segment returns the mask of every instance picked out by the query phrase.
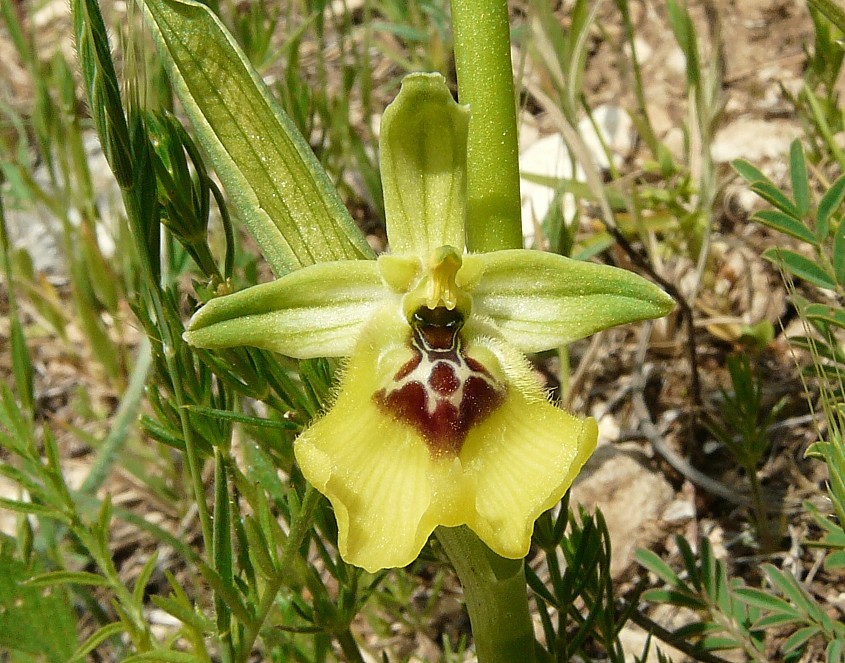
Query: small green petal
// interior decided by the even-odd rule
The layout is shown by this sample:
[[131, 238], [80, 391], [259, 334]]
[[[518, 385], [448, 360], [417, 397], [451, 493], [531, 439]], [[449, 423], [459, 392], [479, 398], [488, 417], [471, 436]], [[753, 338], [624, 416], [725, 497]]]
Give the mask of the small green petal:
[[205, 348], [223, 348], [237, 346], [253, 346], [300, 358], [349, 356], [363, 325], [381, 308], [390, 303], [392, 296], [385, 287], [375, 261], [354, 260], [321, 263], [297, 270], [277, 280], [212, 300], [196, 313], [184, 335], [185, 340], [192, 345]]
[[524, 352], [537, 352], [552, 349], [610, 327], [631, 322], [665, 316], [674, 308], [674, 301], [654, 284], [631, 272], [608, 266], [572, 260], [558, 255], [544, 252], [517, 249], [466, 256], [463, 262], [473, 283], [467, 283], [461, 271], [457, 275], [458, 286], [470, 288], [473, 302], [473, 313], [491, 319], [505, 338]]
[[405, 255], [394, 255], [385, 253], [378, 257], [379, 270], [384, 281], [393, 292], [400, 294], [407, 293], [414, 285], [418, 283], [423, 272], [423, 263], [419, 258]]
[[465, 244], [464, 230], [466, 207], [466, 151], [469, 111], [455, 102], [441, 74], [409, 74], [403, 81], [400, 93], [387, 108], [382, 119], [380, 141], [380, 163], [386, 213], [388, 239], [393, 254], [416, 255], [425, 260], [438, 248], [445, 245], [457, 247], [462, 250]]

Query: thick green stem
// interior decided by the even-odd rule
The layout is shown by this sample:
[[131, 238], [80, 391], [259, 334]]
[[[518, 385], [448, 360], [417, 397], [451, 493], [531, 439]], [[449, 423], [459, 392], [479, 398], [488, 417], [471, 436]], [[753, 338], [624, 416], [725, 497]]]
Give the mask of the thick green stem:
[[459, 102], [470, 105], [471, 115], [469, 129], [467, 169], [467, 246], [471, 251], [482, 252], [522, 247], [516, 107], [510, 52], [508, 9], [506, 0], [451, 0]]
[[345, 631], [337, 634], [337, 640], [346, 658], [349, 663], [364, 663], [364, 659], [356, 642], [350, 630], [346, 629]]
[[438, 527], [436, 535], [453, 565], [462, 585], [479, 663], [533, 663], [535, 659], [533, 626], [529, 611], [523, 559], [513, 560], [502, 558], [491, 551], [471, 530], [463, 526], [455, 528]]

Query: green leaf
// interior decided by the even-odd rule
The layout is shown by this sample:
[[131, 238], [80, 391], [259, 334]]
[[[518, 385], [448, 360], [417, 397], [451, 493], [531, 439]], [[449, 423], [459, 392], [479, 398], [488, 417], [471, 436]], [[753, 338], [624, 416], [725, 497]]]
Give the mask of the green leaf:
[[778, 209], [795, 218], [799, 218], [802, 216], [793, 202], [775, 185], [769, 181], [763, 182], [756, 182], [749, 188], [755, 193]]
[[196, 612], [190, 605], [186, 604], [187, 599], [182, 600], [154, 595], [151, 598], [152, 603], [198, 632], [203, 634], [212, 632], [214, 624], [204, 616]]
[[0, 508], [6, 509], [20, 513], [47, 517], [56, 519], [64, 522], [66, 519], [60, 512], [50, 507], [28, 502], [17, 501], [5, 498], [0, 498]]
[[718, 561], [714, 558], [712, 547], [709, 539], [705, 538], [700, 541], [700, 573], [702, 590], [707, 596], [711, 602], [717, 602], [719, 585], [718, 580]]
[[547, 604], [554, 607], [558, 607], [559, 603], [557, 599], [552, 593], [547, 585], [536, 574], [533, 570], [526, 566], [526, 579], [529, 586], [536, 596], [542, 599]]
[[[832, 547], [838, 547], [845, 548], [845, 532], [839, 524], [831, 520], [825, 515], [820, 512], [817, 507], [808, 501], [805, 501], [803, 506], [812, 516], [817, 525], [825, 530], [825, 545]], [[831, 447], [831, 443], [815, 442], [811, 447], [817, 445], [824, 445], [829, 448], [818, 449], [818, 458], [822, 460], [829, 457], [833, 453], [835, 448]], [[836, 409], [841, 414], [845, 414], [842, 403]]]
[[133, 167], [130, 135], [121, 99], [120, 88], [111, 56], [107, 33], [98, 2], [94, 0], [72, 0], [71, 7], [78, 54], [89, 108], [102, 145], [104, 154], [121, 187], [131, 186], [133, 175]]
[[673, 586], [681, 586], [682, 584], [679, 578], [673, 569], [667, 564], [654, 552], [646, 549], [638, 549], [635, 554], [635, 558], [638, 563], [656, 575], [666, 583]]
[[792, 143], [790, 147], [790, 176], [791, 180], [793, 197], [800, 217], [804, 217], [809, 211], [811, 203], [811, 197], [805, 157], [800, 140], [796, 139]]
[[452, 246], [462, 253], [465, 245], [467, 136], [469, 121], [469, 110], [454, 101], [443, 77], [439, 74], [411, 74], [404, 79], [400, 93], [385, 111], [382, 121], [380, 139], [380, 159], [389, 244], [394, 254], [416, 256], [426, 260], [440, 247]]
[[845, 197], [845, 175], [841, 175], [824, 194], [819, 202], [816, 215], [816, 233], [819, 241], [823, 241], [827, 236], [829, 231], [831, 218], [841, 205]]
[[828, 571], [834, 571], [840, 569], [845, 568], [845, 550], [838, 550], [827, 555], [824, 561], [824, 568]]
[[769, 628], [783, 626], [788, 624], [803, 623], [807, 620], [803, 615], [796, 617], [783, 613], [773, 613], [756, 620], [753, 624], [753, 629], [765, 630]]
[[845, 310], [822, 304], [813, 303], [802, 307], [800, 312], [803, 318], [813, 321], [821, 321], [841, 328], [845, 328]]
[[[244, 458], [250, 469], [250, 480], [262, 489], [255, 492], [264, 498], [259, 497], [260, 504], [266, 505], [268, 499], [281, 503], [285, 502], [286, 486], [280, 479], [273, 460], [260, 445], [251, 440], [248, 444], [244, 443]], [[260, 510], [253, 505], [254, 512]]]
[[800, 586], [793, 576], [785, 574], [770, 564], [763, 564], [763, 571], [769, 579], [773, 586], [786, 596], [798, 609], [808, 613], [813, 611], [812, 600]]
[[689, 542], [686, 538], [680, 535], [676, 535], [674, 539], [681, 557], [685, 571], [687, 576], [686, 580], [696, 591], [701, 592], [703, 588], [699, 571], [697, 565], [697, 556]]
[[781, 648], [784, 653], [790, 653], [805, 643], [812, 637], [820, 632], [819, 626], [813, 625], [800, 628], [794, 633], [782, 644]]
[[832, 262], [837, 283], [845, 286], [845, 219], [839, 221], [838, 225], [834, 233], [834, 238], [832, 246]]
[[642, 595], [642, 599], [657, 604], [669, 604], [677, 606], [689, 608], [693, 610], [701, 610], [706, 608], [707, 604], [697, 597], [682, 591], [667, 589], [652, 589], [645, 591]]
[[772, 182], [763, 173], [749, 162], [742, 159], [731, 161], [731, 166], [736, 170], [738, 174], [750, 184], [753, 184], [759, 182]]
[[681, 5], [674, 0], [667, 0], [667, 11], [671, 28], [680, 47], [683, 51], [686, 59], [687, 85], [691, 88], [699, 88], [701, 72], [695, 26], [686, 8], [685, 4]]
[[281, 275], [298, 267], [321, 261], [372, 257], [371, 250], [344, 207], [337, 193], [305, 140], [298, 132], [220, 21], [204, 5], [186, 0], [143, 0], [145, 16], [173, 86], [194, 128], [198, 140], [210, 157], [233, 205], [250, 230], [275, 273]]
[[826, 663], [842, 663], [845, 658], [842, 653], [845, 653], [845, 641], [836, 638], [829, 643], [826, 649]]
[[256, 520], [251, 516], [247, 516], [244, 523], [246, 534], [249, 544], [249, 552], [255, 561], [260, 572], [267, 578], [273, 578], [278, 572], [277, 568], [267, 544], [267, 541]]
[[122, 660], [122, 663], [196, 663], [198, 657], [194, 654], [174, 651], [161, 650], [163, 651], [149, 652], [128, 657]]
[[713, 637], [707, 637], [702, 640], [700, 644], [701, 648], [707, 651], [715, 651], [735, 649], [740, 649], [744, 645], [740, 641], [734, 638], [725, 636], [715, 636]]
[[11, 546], [0, 544], [0, 651], [19, 652], [41, 657], [52, 663], [67, 663], [77, 646], [75, 627], [76, 619], [72, 604], [63, 586], [50, 589], [24, 584], [31, 572], [26, 565], [14, 558]]
[[746, 604], [752, 605], [769, 611], [787, 614], [795, 617], [799, 617], [799, 612], [787, 602], [777, 597], [771, 595], [762, 590], [744, 587], [734, 590], [734, 595]]
[[29, 412], [33, 411], [34, 388], [34, 375], [31, 357], [28, 350], [24, 333], [19, 317], [15, 314], [11, 319], [11, 352], [14, 378], [20, 400], [23, 408]]
[[845, 11], [841, 8], [832, 0], [809, 0], [808, 4], [812, 8], [820, 12], [840, 31], [845, 32]]
[[63, 584], [76, 584], [90, 586], [111, 586], [111, 581], [101, 575], [85, 572], [55, 571], [34, 576], [25, 581], [24, 585], [35, 587], [45, 587]]
[[133, 602], [140, 613], [143, 611], [144, 599], [146, 592], [147, 586], [158, 561], [158, 550], [155, 550], [150, 556], [148, 560], [145, 564], [135, 583], [133, 591]]
[[19, 15], [16, 4], [12, 0], [0, 0], [0, 8], [7, 33], [11, 39], [22, 62], [29, 67], [36, 67], [35, 60], [32, 52], [34, 44], [33, 45], [24, 30], [20, 21], [26, 17]]
[[728, 582], [724, 566], [719, 560], [715, 560], [715, 574], [713, 575], [714, 583], [712, 588], [711, 599], [717, 603], [724, 614], [729, 615], [733, 614], [733, 604], [729, 590]]
[[[213, 520], [213, 535], [212, 552], [216, 571], [227, 586], [234, 588], [233, 558], [232, 545], [232, 526], [231, 499], [226, 468], [226, 455], [219, 448], [215, 448], [214, 459], [214, 488], [215, 496]], [[215, 600], [218, 627], [222, 630], [230, 625], [230, 618], [227, 607], [218, 595]]]
[[238, 589], [234, 583], [224, 578], [215, 570], [203, 562], [199, 562], [198, 567], [199, 571], [214, 591], [226, 602], [227, 606], [238, 619], [245, 624], [251, 624], [254, 618], [250, 611], [244, 603], [241, 595]]
[[825, 147], [829, 150], [834, 160], [839, 163], [845, 163], [845, 154], [839, 146], [834, 135], [836, 131], [831, 125], [828, 119], [829, 116], [828, 105], [823, 103], [811, 86], [810, 82], [806, 80], [800, 93], [800, 98], [805, 101], [809, 107], [811, 120], [815, 127], [817, 134], [824, 142]]
[[78, 661], [84, 661], [86, 656], [93, 651], [106, 640], [112, 637], [117, 636], [125, 632], [126, 628], [123, 622], [113, 622], [98, 629], [74, 652], [71, 658], [71, 663]]
[[108, 476], [130, 434], [134, 430], [146, 389], [146, 379], [152, 364], [152, 355], [150, 341], [145, 338], [140, 345], [132, 371], [130, 382], [122, 397], [119, 407], [112, 420], [109, 431], [98, 450], [80, 490], [90, 494], [95, 494]]
[[723, 632], [723, 627], [717, 624], [709, 622], [691, 622], [691, 623], [681, 626], [673, 631], [673, 636], [685, 639], [696, 638], [709, 634], [717, 634]]
[[761, 223], [766, 226], [800, 240], [811, 244], [815, 246], [819, 245], [815, 234], [801, 221], [789, 215], [778, 210], [763, 210], [754, 214], [752, 219]]
[[796, 276], [822, 288], [831, 290], [835, 288], [836, 284], [832, 276], [814, 261], [802, 255], [787, 249], [773, 248], [764, 252], [763, 257], [784, 268]]
[[184, 408], [189, 411], [211, 418], [243, 424], [249, 426], [268, 428], [280, 430], [296, 430], [300, 425], [292, 421], [283, 421], [247, 415], [229, 410], [225, 410], [194, 405], [185, 405]]

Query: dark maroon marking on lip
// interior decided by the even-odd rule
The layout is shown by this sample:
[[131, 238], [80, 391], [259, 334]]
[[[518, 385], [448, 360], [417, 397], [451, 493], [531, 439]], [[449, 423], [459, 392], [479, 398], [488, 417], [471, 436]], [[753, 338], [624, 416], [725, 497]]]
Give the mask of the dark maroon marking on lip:
[[[461, 313], [441, 307], [430, 309], [423, 307], [411, 317], [412, 335], [408, 343], [415, 356], [401, 367], [393, 379], [399, 384], [426, 360], [430, 371], [426, 386], [417, 380], [408, 381], [400, 387], [379, 390], [373, 397], [377, 404], [394, 418], [412, 426], [421, 434], [434, 456], [458, 455], [470, 429], [488, 417], [504, 401], [504, 390], [481, 363], [467, 356], [463, 351], [459, 334], [464, 322]], [[457, 407], [449, 400], [462, 386], [461, 399]], [[429, 397], [436, 402], [429, 408]]]
[[462, 354], [462, 355], [468, 366], [472, 371], [480, 373], [489, 376], [490, 374], [488, 370], [481, 363], [474, 359], [470, 357], [466, 356]]
[[427, 411], [427, 393], [419, 382], [410, 382], [401, 389], [384, 396], [384, 391], [379, 392], [379, 404], [388, 409], [395, 418], [413, 425], [421, 432], [432, 449], [441, 452], [452, 450], [458, 451], [462, 437], [458, 440], [459, 426], [459, 413], [454, 406], [445, 401], [440, 401], [432, 415]]
[[414, 356], [407, 362], [400, 369], [394, 376], [394, 381], [400, 381], [406, 377], [418, 367], [422, 360], [422, 353], [416, 352]]
[[420, 423], [428, 419], [427, 402], [427, 394], [422, 384], [416, 381], [411, 381], [400, 389], [388, 393], [383, 389], [375, 394], [376, 402], [389, 411], [393, 416], [399, 420], [414, 424], [418, 427]]
[[439, 361], [434, 366], [429, 377], [428, 383], [439, 395], [448, 396], [457, 391], [461, 384], [459, 379], [452, 364], [445, 361]]
[[473, 426], [487, 418], [504, 399], [504, 394], [481, 377], [471, 376], [465, 381], [460, 415], [466, 426], [466, 433]]

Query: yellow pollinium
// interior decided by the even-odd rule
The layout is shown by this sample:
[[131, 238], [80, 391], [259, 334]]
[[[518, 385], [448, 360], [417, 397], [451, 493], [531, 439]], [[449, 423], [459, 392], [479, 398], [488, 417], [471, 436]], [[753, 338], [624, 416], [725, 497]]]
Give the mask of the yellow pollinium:
[[442, 306], [450, 310], [454, 310], [458, 304], [461, 293], [455, 281], [456, 275], [462, 264], [462, 257], [455, 248], [450, 246], [443, 246], [436, 250], [433, 255], [429, 267], [429, 273], [426, 283], [428, 289], [426, 305], [430, 310]]
[[403, 309], [409, 322], [415, 312], [424, 307], [433, 310], [439, 307], [459, 311], [465, 319], [469, 317], [471, 310], [471, 298], [467, 291], [457, 284], [457, 276], [463, 265], [461, 253], [455, 248], [450, 246], [442, 246], [433, 252], [427, 264], [415, 283], [408, 290], [403, 300]]

